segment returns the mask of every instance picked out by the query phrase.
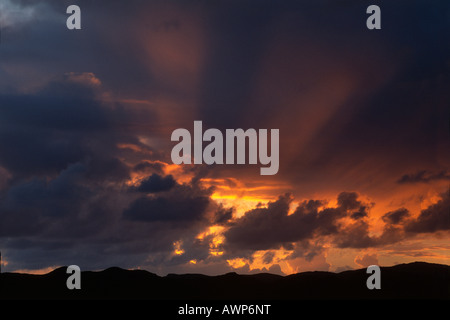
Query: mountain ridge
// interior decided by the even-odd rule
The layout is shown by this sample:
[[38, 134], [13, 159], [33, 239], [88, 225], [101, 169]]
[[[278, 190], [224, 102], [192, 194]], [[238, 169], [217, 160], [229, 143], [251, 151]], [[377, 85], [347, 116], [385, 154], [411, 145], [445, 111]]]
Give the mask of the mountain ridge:
[[163, 277], [143, 269], [128, 270], [117, 267], [111, 267], [101, 271], [81, 271], [81, 290], [68, 290], [65, 283], [70, 274], [66, 273], [66, 267], [60, 267], [46, 274], [38, 275], [19, 273], [4, 273], [0, 275], [0, 299], [109, 299], [196, 300], [210, 300], [273, 299], [278, 300], [291, 299], [320, 299], [450, 299], [450, 266], [423, 262], [414, 262], [381, 268], [381, 290], [369, 290], [366, 286], [366, 280], [371, 275], [366, 273], [366, 269], [347, 270], [338, 273], [325, 271], [311, 271], [283, 276], [269, 273], [247, 274], [228, 273], [214, 276], [199, 274], [169, 274]]

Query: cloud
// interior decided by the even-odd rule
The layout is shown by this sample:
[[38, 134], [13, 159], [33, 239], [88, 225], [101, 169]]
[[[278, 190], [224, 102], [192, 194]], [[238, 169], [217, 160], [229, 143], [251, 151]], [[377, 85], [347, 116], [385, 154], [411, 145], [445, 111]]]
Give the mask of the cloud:
[[144, 161], [141, 161], [133, 167], [133, 170], [136, 172], [144, 172], [148, 170], [153, 171], [154, 171], [159, 174], [162, 174], [164, 165], [160, 162], [153, 162], [146, 160], [142, 160]]
[[295, 273], [309, 271], [329, 271], [331, 266], [327, 260], [324, 252], [320, 253], [322, 254], [317, 254], [309, 258], [303, 257], [299, 257], [292, 259], [286, 260], [286, 262]]
[[359, 195], [354, 192], [341, 192], [338, 196], [338, 204], [342, 209], [347, 210], [353, 210], [358, 208], [361, 206], [361, 202], [357, 200], [358, 196]]
[[101, 80], [96, 77], [94, 73], [90, 72], [83, 72], [79, 73], [75, 72], [69, 72], [65, 74], [64, 75], [68, 81], [71, 81], [76, 83], [80, 83], [84, 85], [89, 86], [96, 87], [101, 85]]
[[401, 177], [401, 178], [397, 180], [397, 183], [402, 184], [421, 183], [428, 183], [433, 181], [442, 180], [450, 180], [450, 174], [449, 172], [444, 170], [442, 171], [437, 172], [433, 172], [425, 170], [421, 170], [413, 174], [406, 174]]
[[187, 223], [197, 221], [203, 219], [210, 202], [209, 193], [194, 186], [184, 185], [179, 185], [171, 190], [168, 194], [155, 197], [144, 196], [139, 198], [132, 202], [128, 208], [124, 210], [123, 215], [124, 219], [135, 221], [149, 222], [162, 221], [170, 221], [174, 223]]
[[363, 257], [357, 256], [354, 261], [354, 262], [364, 268], [365, 268], [371, 265], [377, 265], [379, 264], [377, 254], [375, 253], [373, 254], [366, 254], [362, 256]]
[[417, 217], [411, 217], [409, 210], [402, 208], [385, 213], [381, 218], [385, 223], [382, 233], [378, 236], [371, 236], [369, 233], [369, 225], [367, 221], [357, 221], [341, 228], [340, 232], [334, 237], [334, 241], [340, 248], [362, 248], [379, 247], [400, 242], [412, 238], [417, 234], [422, 233], [432, 233], [450, 230], [450, 198], [448, 193], [444, 193], [438, 202], [421, 211]]
[[223, 205], [219, 204], [219, 206], [214, 215], [213, 224], [217, 224], [220, 225], [225, 224], [231, 220], [233, 216], [234, 208], [225, 208]]
[[177, 184], [172, 175], [170, 175], [163, 177], [155, 173], [149, 177], [141, 181], [141, 183], [136, 187], [130, 189], [140, 192], [147, 193], [156, 193], [170, 190]]
[[42, 4], [42, 2], [34, 5], [21, 1], [3, 0], [0, 9], [0, 20], [3, 28], [16, 28], [21, 27], [34, 21], [39, 20], [46, 16], [46, 10], [50, 10], [50, 7]]
[[350, 224], [340, 228], [339, 233], [336, 234], [333, 240], [336, 245], [340, 248], [365, 248], [374, 246], [376, 243], [374, 239], [369, 236], [369, 226], [368, 222], [359, 220], [361, 221], [356, 221]]
[[405, 225], [405, 230], [409, 232], [416, 233], [430, 233], [440, 231], [446, 231], [450, 230], [450, 195], [447, 191], [447, 193], [442, 194], [442, 199], [436, 203], [421, 211], [421, 212], [417, 218], [407, 222]]
[[410, 217], [410, 214], [408, 210], [404, 208], [401, 208], [394, 211], [389, 212], [383, 215], [382, 218], [383, 221], [390, 224], [398, 224], [402, 222], [409, 217]]
[[[145, 259], [143, 252], [147, 250], [171, 250], [170, 245], [177, 234], [170, 233], [171, 228], [133, 228], [122, 220], [122, 211], [135, 199], [135, 195], [124, 192], [123, 184], [130, 178], [130, 167], [125, 156], [126, 151], [117, 147], [121, 142], [136, 143], [138, 139], [131, 133], [116, 130], [126, 124], [142, 117], [129, 110], [125, 113], [121, 106], [112, 102], [106, 103], [100, 99], [104, 91], [100, 80], [92, 73], [70, 73], [56, 78], [37, 90], [26, 93], [14, 92], [0, 93], [0, 165], [2, 176], [0, 194], [0, 243], [3, 249], [13, 260], [9, 266], [17, 268], [30, 268], [63, 264], [70, 261], [77, 253], [83, 252], [83, 258], [78, 257], [80, 263], [94, 267], [106, 263], [118, 263], [129, 266]], [[152, 239], [152, 245], [147, 243], [148, 234], [155, 234], [160, 240]], [[127, 234], [127, 228], [134, 231], [133, 235]], [[170, 235], [171, 239], [164, 237], [165, 232]], [[99, 263], [98, 258], [102, 256], [103, 262]]]
[[234, 220], [229, 223], [229, 229], [224, 233], [225, 239], [224, 247], [230, 252], [245, 250], [255, 251], [284, 248], [286, 250], [294, 250], [288, 258], [304, 257], [315, 257], [323, 248], [320, 242], [326, 239], [338, 248], [353, 248], [357, 249], [379, 247], [399, 242], [414, 236], [415, 233], [432, 232], [450, 229], [449, 212], [449, 197], [444, 195], [442, 200], [422, 211], [417, 218], [412, 218], [408, 210], [403, 208], [388, 212], [380, 218], [386, 223], [380, 235], [371, 235], [367, 209], [375, 205], [374, 203], [365, 203], [359, 200], [356, 193], [343, 192], [338, 195], [338, 206], [334, 208], [323, 207], [324, 202], [316, 200], [307, 200], [300, 203], [293, 213], [289, 213], [289, 207], [293, 200], [292, 196], [288, 195], [281, 196], [274, 202], [270, 202], [266, 207], [253, 209], [247, 212], [240, 218]]
[[[355, 212], [365, 212], [365, 205], [358, 201], [356, 193], [342, 192], [338, 197], [338, 208], [321, 208], [325, 203], [319, 200], [307, 200], [299, 204], [293, 213], [289, 215], [289, 208], [293, 198], [288, 194], [281, 196], [274, 202], [270, 202], [266, 208], [257, 208], [246, 212], [244, 216], [230, 223], [231, 227], [225, 232], [226, 244], [232, 248], [259, 250], [276, 249], [291, 243], [320, 236], [335, 235], [344, 230], [339, 226], [338, 220], [349, 215], [354, 216]], [[360, 245], [364, 246], [368, 244], [360, 241], [365, 239], [360, 236], [368, 230], [365, 222], [357, 222], [345, 229], [346, 235], [341, 237], [338, 242], [342, 246]]]
[[26, 175], [53, 173], [63, 170], [70, 164], [82, 161], [96, 153], [91, 147], [103, 143], [102, 149], [112, 144], [100, 135], [111, 130], [105, 109], [95, 100], [93, 91], [83, 85], [69, 83], [64, 81], [51, 83], [35, 94], [22, 95], [14, 94], [0, 94], [0, 149], [9, 151], [0, 153], [0, 163], [13, 174]]
[[239, 274], [250, 274], [269, 273], [284, 276], [285, 274], [283, 273], [279, 264], [273, 264], [269, 267], [268, 268], [266, 267], [251, 269], [249, 265], [245, 264], [244, 266], [237, 268], [236, 267], [233, 271]]
[[265, 264], [270, 264], [272, 262], [275, 255], [275, 253], [271, 251], [267, 251], [264, 255], [262, 259]]
[[87, 167], [86, 176], [87, 179], [95, 181], [110, 182], [115, 182], [115, 183], [124, 181], [130, 177], [129, 168], [122, 161], [117, 158], [115, 152], [111, 150], [111, 154], [98, 154], [96, 153], [87, 158], [85, 162]]
[[75, 163], [64, 170], [55, 178], [51, 180], [43, 178], [34, 178], [29, 181], [21, 182], [12, 185], [4, 194], [3, 200], [0, 204], [0, 237], [26, 236], [24, 237], [37, 236], [42, 239], [51, 238], [71, 238], [88, 234], [92, 231], [98, 232], [108, 225], [106, 221], [108, 213], [108, 202], [100, 206], [100, 202], [107, 200], [102, 191], [96, 190], [88, 182], [86, 175], [88, 171], [87, 166], [81, 163]]

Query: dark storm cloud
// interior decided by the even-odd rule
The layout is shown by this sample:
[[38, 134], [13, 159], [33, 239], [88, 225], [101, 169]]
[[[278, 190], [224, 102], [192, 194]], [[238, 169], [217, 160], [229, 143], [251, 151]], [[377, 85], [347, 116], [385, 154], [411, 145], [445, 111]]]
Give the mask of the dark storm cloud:
[[359, 220], [355, 222], [340, 228], [339, 233], [336, 234], [333, 241], [340, 248], [363, 248], [372, 247], [375, 243], [374, 239], [369, 236], [369, 224], [365, 221]]
[[[95, 245], [95, 238], [114, 224], [114, 198], [118, 195], [117, 190], [109, 184], [120, 184], [129, 177], [127, 166], [119, 160], [116, 145], [120, 139], [112, 130], [117, 118], [128, 119], [116, 116], [114, 110], [106, 109], [97, 99], [97, 88], [93, 88], [89, 81], [95, 78], [73, 73], [69, 76], [61, 76], [34, 93], [20, 94], [16, 93], [0, 94], [0, 149], [0, 164], [9, 175], [6, 187], [2, 190], [0, 205], [0, 241], [4, 249], [18, 260], [10, 263], [18, 267], [32, 268], [36, 265], [43, 267], [62, 263], [68, 255], [72, 255], [77, 252], [76, 246], [91, 238], [93, 249]], [[9, 251], [8, 246], [11, 242], [4, 239], [16, 240], [24, 245], [20, 248], [14, 245]], [[74, 75], [79, 80], [90, 80], [86, 82], [73, 81]], [[66, 250], [76, 250], [69, 254]], [[87, 249], [84, 254], [90, 255]], [[35, 264], [33, 260], [41, 262]]]
[[156, 173], [161, 174], [163, 173], [163, 166], [161, 163], [157, 162], [141, 161], [133, 167], [133, 170], [137, 172], [142, 172], [148, 170], [154, 170]]
[[[154, 32], [149, 18], [145, 19], [144, 14], [158, 12], [171, 7], [171, 5], [160, 1], [108, 1], [107, 9], [103, 3], [81, 0], [76, 3], [82, 10], [82, 30], [73, 31], [66, 29], [66, 8], [74, 2], [68, 1], [38, 0], [40, 1], [21, 1], [19, 6], [10, 8], [13, 10], [31, 13], [27, 19], [23, 19], [14, 11], [7, 14], [18, 17], [22, 22], [13, 24], [2, 30], [2, 57], [0, 64], [5, 66], [2, 71], [9, 66], [16, 66], [25, 69], [18, 73], [8, 70], [0, 80], [0, 91], [6, 92], [24, 88], [28, 89], [47, 82], [52, 76], [68, 72], [94, 72], [108, 88], [112, 89], [120, 96], [146, 99], [163, 91], [177, 94], [170, 86], [161, 83], [155, 74], [148, 70], [149, 57], [145, 47], [145, 40], [139, 37], [140, 31], [144, 34]], [[174, 13], [166, 9], [165, 14], [171, 17]]]
[[[293, 253], [292, 258], [299, 256], [305, 257], [309, 254], [314, 256], [323, 249], [321, 245], [317, 246], [313, 242], [326, 236], [330, 236], [331, 241], [337, 248], [364, 248], [377, 247], [398, 242], [409, 238], [418, 233], [430, 233], [442, 230], [450, 230], [450, 203], [448, 195], [444, 195], [442, 200], [422, 211], [417, 218], [411, 218], [407, 209], [402, 208], [389, 212], [382, 216], [385, 225], [382, 233], [378, 236], [371, 236], [369, 232], [370, 225], [366, 218], [367, 214], [366, 209], [375, 204], [368, 205], [359, 200], [356, 193], [342, 192], [338, 197], [338, 207], [319, 209], [325, 203], [315, 200], [303, 201], [292, 214], [288, 214], [289, 205], [293, 199], [289, 196], [280, 196], [277, 201], [269, 203], [268, 208], [259, 208], [249, 211], [242, 217], [230, 223], [230, 228], [224, 233], [226, 240], [224, 247], [231, 252], [241, 249], [251, 251], [283, 248], [293, 250], [292, 244], [296, 242], [295, 256]], [[341, 219], [347, 217], [353, 218], [349, 222], [343, 223]]]
[[[82, 10], [82, 31], [70, 33], [65, 26], [66, 10], [71, 1], [22, 1], [19, 7], [36, 12], [26, 21], [10, 25], [2, 31], [0, 97], [0, 172], [8, 174], [1, 188], [0, 213], [0, 243], [3, 250], [9, 252], [9, 266], [19, 268], [40, 268], [51, 265], [72, 264], [70, 257], [77, 257], [75, 263], [92, 267], [119, 265], [132, 267], [147, 259], [149, 252], [161, 252], [167, 255], [173, 250], [173, 242], [181, 238], [188, 244], [204, 226], [200, 223], [210, 202], [208, 191], [202, 191], [197, 187], [178, 186], [176, 191], [170, 193], [177, 183], [171, 176], [163, 177], [163, 166], [155, 161], [160, 152], [144, 145], [136, 138], [139, 133], [149, 134], [158, 118], [151, 110], [125, 107], [114, 100], [115, 95], [137, 101], [142, 97], [146, 99], [158, 90], [171, 90], [155, 81], [155, 76], [143, 66], [150, 59], [140, 40], [129, 35], [136, 32], [136, 14], [150, 3], [139, 1], [126, 4], [122, 1], [109, 1], [107, 11], [103, 4], [84, 1], [78, 3]], [[148, 178], [139, 188], [143, 192], [169, 191], [165, 197], [150, 203], [149, 209], [159, 210], [153, 216], [156, 221], [144, 223], [123, 219], [122, 213], [127, 208], [135, 206], [136, 194], [124, 192], [123, 183], [129, 176], [130, 166], [124, 163], [125, 155], [130, 157], [136, 171], [159, 174]], [[134, 145], [148, 151], [146, 160], [126, 149], [117, 147], [120, 143]], [[21, 69], [21, 75], [5, 71], [11, 67]], [[23, 246], [13, 246], [8, 237], [21, 242]], [[189, 249], [199, 255], [203, 249]], [[154, 258], [162, 263], [166, 260]]]
[[109, 116], [101, 105], [95, 101], [92, 89], [86, 86], [63, 80], [59, 82], [52, 82], [36, 94], [20, 95], [12, 95], [4, 94], [0, 95], [0, 149], [9, 151], [0, 153], [0, 164], [17, 176], [52, 173], [56, 173], [66, 168], [69, 164], [78, 162], [94, 156], [95, 151], [91, 148], [101, 143], [103, 149], [112, 148], [113, 139], [109, 140], [102, 135], [111, 131]]
[[[120, 187], [129, 177], [129, 168], [122, 160], [124, 151], [116, 147], [119, 142], [132, 143], [138, 140], [133, 135], [117, 130], [140, 117], [129, 110], [126, 114], [120, 105], [106, 105], [98, 99], [102, 92], [100, 81], [92, 74], [71, 72], [54, 80], [36, 92], [24, 94], [14, 93], [0, 94], [0, 166], [7, 175], [0, 197], [0, 242], [3, 252], [7, 252], [10, 260], [10, 267], [21, 268], [40, 268], [53, 265], [70, 264], [70, 259], [77, 259], [79, 264], [97, 268], [103, 264], [97, 258], [102, 256], [104, 261], [110, 261], [102, 267], [118, 263], [129, 266], [142, 260], [145, 250], [171, 250], [171, 244], [178, 233], [171, 233], [163, 228], [131, 228], [125, 223], [120, 223], [122, 210], [134, 199]], [[143, 240], [149, 233], [157, 235], [161, 240], [150, 245]], [[125, 229], [134, 231], [133, 237], [126, 236]], [[162, 236], [170, 233], [169, 238]]]
[[[244, 216], [232, 222], [230, 228], [225, 232], [226, 244], [232, 249], [240, 248], [241, 249], [262, 250], [278, 248], [282, 246], [289, 246], [291, 243], [311, 239], [318, 236], [334, 235], [343, 230], [338, 224], [339, 219], [349, 215], [354, 215], [354, 212], [362, 212], [365, 210], [361, 202], [357, 200], [357, 195], [354, 193], [344, 192], [339, 195], [339, 206], [336, 208], [327, 208], [319, 209], [325, 202], [316, 200], [310, 200], [302, 202], [291, 215], [289, 213], [289, 206], [293, 199], [290, 195], [280, 196], [278, 200], [274, 202], [270, 202], [266, 208], [257, 208], [247, 212]], [[345, 231], [357, 236], [363, 233], [366, 230], [360, 230], [362, 223], [355, 223], [356, 227]], [[342, 240], [342, 245], [352, 245], [346, 241]], [[356, 242], [362, 240], [358, 237]]]
[[386, 223], [380, 236], [369, 236], [369, 225], [367, 221], [362, 220], [342, 227], [334, 237], [334, 241], [338, 247], [345, 248], [361, 248], [376, 247], [396, 243], [415, 236], [420, 233], [431, 233], [450, 230], [450, 198], [448, 193], [442, 195], [442, 199], [436, 203], [421, 211], [418, 217], [412, 218], [410, 212], [404, 208], [400, 208], [394, 211], [388, 212], [382, 216], [382, 220]]
[[155, 173], [149, 177], [145, 179], [136, 187], [131, 188], [131, 190], [147, 193], [156, 193], [170, 190], [177, 184], [172, 175], [170, 175], [163, 177]]
[[361, 206], [361, 202], [357, 200], [358, 196], [359, 195], [354, 192], [343, 192], [338, 195], [338, 205], [345, 210], [353, 210]]
[[433, 233], [433, 232], [450, 230], [450, 195], [448, 192], [442, 195], [442, 199], [437, 202], [437, 203], [430, 206], [426, 209], [421, 211], [420, 215], [414, 220], [408, 222], [405, 226], [405, 230], [409, 232], [416, 233]]
[[95, 98], [93, 90], [89, 86], [81, 84], [63, 78], [47, 85], [36, 94], [23, 95], [10, 95], [4, 94], [0, 96], [1, 100], [2, 126], [9, 125], [14, 126], [21, 125], [25, 128], [43, 128], [51, 130], [84, 131], [90, 132], [105, 129], [107, 125], [105, 112], [94, 99]]
[[203, 219], [210, 202], [209, 193], [203, 190], [199, 190], [198, 188], [186, 185], [178, 185], [168, 194], [155, 197], [141, 197], [132, 202], [128, 208], [122, 213], [125, 220], [148, 222], [163, 221], [170, 221], [175, 223], [179, 222], [183, 224]]
[[404, 208], [401, 208], [394, 211], [389, 212], [383, 215], [382, 218], [383, 221], [390, 224], [398, 224], [404, 221], [404, 220], [410, 216], [410, 214], [408, 210]]
[[[211, 204], [210, 192], [193, 185], [179, 185], [159, 197], [138, 206], [142, 198], [136, 199], [135, 194], [121, 191], [120, 186], [116, 187], [90, 180], [86, 175], [88, 171], [84, 164], [75, 164], [62, 172], [58, 177], [52, 180], [36, 179], [11, 187], [3, 197], [0, 207], [0, 244], [10, 260], [9, 268], [42, 268], [43, 266], [76, 263], [88, 269], [105, 268], [112, 265], [132, 267], [143, 263], [173, 265], [187, 262], [192, 259], [207, 259], [209, 247], [209, 239], [199, 242], [195, 237], [209, 224], [207, 207]], [[171, 257], [174, 242], [181, 240], [184, 257]], [[142, 217], [135, 216], [140, 212]]]
[[412, 174], [406, 174], [401, 177], [397, 182], [400, 184], [414, 183], [421, 182], [426, 183], [438, 180], [450, 180], [450, 174], [448, 171], [432, 172], [426, 170], [422, 170]]
[[224, 205], [219, 205], [219, 207], [216, 211], [214, 215], [214, 217], [213, 224], [217, 224], [220, 225], [225, 224], [230, 220], [232, 219], [234, 208], [226, 208], [222, 206]]
[[288, 195], [280, 196], [277, 201], [269, 203], [267, 208], [259, 208], [246, 212], [244, 216], [233, 222], [230, 228], [225, 233], [226, 243], [230, 246], [241, 249], [250, 249], [254, 250], [267, 249], [280, 246], [284, 242], [292, 242], [298, 240], [300, 231], [291, 236], [289, 229], [285, 229], [287, 224], [292, 230], [293, 224], [286, 223], [287, 215], [289, 209], [289, 205], [293, 199]]
[[365, 217], [367, 217], [368, 213], [367, 211], [368, 207], [367, 206], [362, 204], [362, 202], [357, 200], [358, 196], [358, 194], [354, 192], [343, 192], [338, 195], [338, 205], [343, 209], [352, 211], [351, 216], [351, 218], [355, 219], [359, 219]]
[[116, 157], [113, 151], [109, 154], [95, 154], [89, 158], [86, 162], [87, 165], [86, 178], [90, 180], [101, 181], [105, 182], [108, 181], [118, 182], [119, 181], [123, 181], [129, 178], [129, 168], [120, 160]]
[[100, 190], [96, 190], [94, 186], [90, 186], [86, 177], [87, 167], [80, 163], [76, 163], [64, 170], [54, 179], [49, 181], [43, 178], [34, 178], [30, 181], [18, 183], [10, 187], [4, 195], [0, 205], [0, 237], [26, 236], [24, 237], [37, 236], [43, 238], [58, 238], [62, 239], [88, 235], [92, 232], [98, 232], [108, 225], [107, 221], [109, 206], [106, 198]]

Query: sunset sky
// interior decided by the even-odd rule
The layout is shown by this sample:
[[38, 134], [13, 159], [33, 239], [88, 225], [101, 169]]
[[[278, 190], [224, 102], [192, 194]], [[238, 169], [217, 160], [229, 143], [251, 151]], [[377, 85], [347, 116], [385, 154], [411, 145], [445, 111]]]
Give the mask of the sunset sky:
[[[170, 273], [200, 273], [209, 274], [267, 272], [286, 274], [312, 270], [339, 271], [366, 267], [372, 264], [387, 266], [416, 260], [450, 265], [450, 2], [446, 0], [427, 1], [293, 0], [234, 0], [112, 1], [0, 0], [0, 248], [3, 260], [2, 271], [43, 272], [65, 265], [78, 264], [82, 270], [99, 270], [113, 266], [144, 269], [163, 275]], [[280, 165], [277, 175], [260, 176], [260, 165], [176, 165], [171, 162], [171, 133], [179, 127], [193, 131], [194, 120], [203, 121], [203, 128], [232, 129], [280, 129]], [[367, 9], [372, 3], [381, 6], [381, 30], [366, 29]], [[68, 30], [66, 8], [72, 4], [80, 5], [82, 30]]]

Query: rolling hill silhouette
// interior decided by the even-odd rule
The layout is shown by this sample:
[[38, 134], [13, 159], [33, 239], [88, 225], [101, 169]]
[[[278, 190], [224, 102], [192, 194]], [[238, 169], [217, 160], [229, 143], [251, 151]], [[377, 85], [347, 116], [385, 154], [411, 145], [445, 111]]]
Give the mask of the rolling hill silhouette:
[[66, 272], [66, 267], [62, 267], [44, 275], [36, 275], [13, 273], [4, 273], [0, 275], [0, 299], [145, 299], [168, 300], [230, 300], [250, 299], [254, 300], [342, 299], [450, 299], [450, 266], [420, 262], [415, 262], [388, 267], [381, 267], [381, 290], [368, 290], [365, 283], [369, 276], [364, 269], [345, 271], [340, 273], [322, 272], [306, 272], [285, 276], [264, 273], [251, 275], [241, 275], [232, 273], [216, 276], [207, 276], [199, 274], [170, 274], [164, 277], [142, 270], [126, 270], [115, 267], [96, 272], [90, 271], [81, 271], [81, 290], [67, 290], [66, 281], [69, 276]]

